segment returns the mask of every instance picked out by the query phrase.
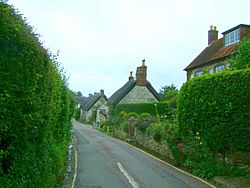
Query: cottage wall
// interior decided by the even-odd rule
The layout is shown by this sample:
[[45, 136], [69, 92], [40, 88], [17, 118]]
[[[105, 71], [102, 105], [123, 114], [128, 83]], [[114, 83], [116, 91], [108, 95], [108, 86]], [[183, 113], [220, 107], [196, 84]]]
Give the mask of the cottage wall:
[[138, 103], [143, 103], [154, 102], [158, 102], [158, 101], [154, 96], [148, 89], [147, 87], [143, 86], [136, 86], [118, 103], [121, 104]]
[[86, 116], [85, 117], [87, 121], [89, 121], [93, 113], [93, 110], [97, 109], [97, 107], [102, 105], [103, 104], [107, 104], [107, 102], [105, 98], [103, 97], [102, 97], [87, 111], [86, 112]]
[[220, 61], [219, 60], [214, 62], [212, 63], [214, 64], [210, 64], [206, 65], [190, 70], [187, 71], [187, 80], [191, 79], [191, 75], [196, 75], [194, 74], [198, 71], [204, 71], [209, 73], [213, 73], [215, 72], [215, 68], [219, 65], [221, 64], [225, 65], [226, 69], [228, 66], [228, 62], [226, 60]]

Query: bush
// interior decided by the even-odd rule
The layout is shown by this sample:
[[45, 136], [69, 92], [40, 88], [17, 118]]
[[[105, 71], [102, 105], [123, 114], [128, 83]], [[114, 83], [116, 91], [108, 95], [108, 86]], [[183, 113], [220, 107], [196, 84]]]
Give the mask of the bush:
[[72, 112], [72, 100], [69, 92], [64, 74], [56, 61], [56, 57], [51, 55], [42, 45], [30, 26], [26, 24], [21, 15], [8, 5], [0, 0], [0, 89], [0, 172], [0, 187], [57, 187], [61, 175], [62, 177], [65, 166], [65, 158], [66, 160], [68, 142], [70, 138], [70, 123]]
[[74, 117], [78, 122], [80, 120], [81, 114], [81, 109], [80, 108], [76, 108], [74, 111]]
[[138, 118], [138, 114], [134, 112], [128, 112], [130, 113], [126, 114], [126, 118], [127, 120], [131, 118], [132, 117], [134, 117], [136, 120]]
[[152, 115], [148, 113], [143, 112], [145, 113], [141, 113], [139, 116], [139, 120], [140, 119], [148, 118]]
[[172, 154], [174, 159], [175, 165], [180, 166], [182, 165], [185, 159], [185, 154], [184, 156], [183, 148], [180, 148], [177, 146], [183, 142], [183, 140], [179, 134], [179, 126], [177, 120], [170, 121], [163, 121], [151, 124], [150, 129], [150, 133], [154, 140], [158, 142], [165, 140]]
[[161, 124], [157, 123], [153, 123], [152, 125], [151, 123], [150, 130], [150, 134], [154, 139], [155, 141], [160, 142], [162, 137], [162, 129], [161, 131], [162, 127]]
[[135, 123], [135, 127], [140, 131], [144, 133], [145, 133], [147, 128], [153, 123], [157, 122], [157, 120], [155, 116], [151, 116], [150, 114], [146, 113], [142, 113], [139, 117], [137, 121]]
[[211, 152], [208, 146], [199, 136], [199, 134], [193, 135], [190, 131], [190, 134], [186, 137], [185, 138], [185, 143], [189, 143], [184, 145], [185, 147], [185, 155], [186, 153], [185, 160], [183, 166], [190, 168], [192, 170], [192, 174], [206, 179], [210, 179], [215, 176], [220, 175], [218, 176], [228, 175], [229, 171], [229, 165], [227, 165], [225, 161], [218, 159], [216, 161], [216, 159]]
[[170, 108], [170, 104], [168, 103], [164, 103], [164, 102], [162, 103], [145, 103], [127, 104], [120, 104], [115, 107], [114, 112], [115, 114], [119, 114], [121, 111], [128, 112], [134, 112], [138, 114], [144, 113], [148, 113], [152, 115], [164, 115], [169, 112], [168, 111], [168, 110], [172, 110], [174, 108]]
[[194, 135], [198, 132], [211, 151], [215, 154], [219, 152], [225, 155], [226, 152], [233, 152], [239, 150], [245, 150], [250, 144], [250, 97], [250, 69], [244, 69], [246, 70], [234, 71], [223, 71], [219, 73], [211, 75], [207, 75], [193, 79], [184, 84], [181, 89], [178, 102], [178, 116], [181, 133], [185, 138], [190, 132]]
[[250, 39], [248, 38], [244, 38], [239, 42], [238, 47], [236, 52], [232, 54], [228, 60], [228, 62], [230, 65], [230, 69], [235, 70], [243, 69], [248, 68], [250, 68]]

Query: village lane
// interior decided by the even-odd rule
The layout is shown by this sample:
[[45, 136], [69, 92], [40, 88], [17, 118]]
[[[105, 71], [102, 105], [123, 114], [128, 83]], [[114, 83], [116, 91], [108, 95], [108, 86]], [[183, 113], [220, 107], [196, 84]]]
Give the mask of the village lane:
[[179, 171], [168, 165], [121, 141], [110, 137], [86, 125], [84, 125], [74, 120], [73, 123], [75, 137], [78, 156], [77, 176], [75, 186], [77, 188], [121, 188], [125, 187], [140, 188], [172, 188], [176, 187], [180, 188], [195, 187], [200, 188], [213, 187], [208, 184], [185, 173]]

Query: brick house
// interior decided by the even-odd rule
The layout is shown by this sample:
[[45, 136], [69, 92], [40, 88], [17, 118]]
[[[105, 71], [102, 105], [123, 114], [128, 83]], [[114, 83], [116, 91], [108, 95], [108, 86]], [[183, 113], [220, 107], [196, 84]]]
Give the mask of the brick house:
[[208, 32], [208, 45], [190, 64], [184, 69], [187, 73], [187, 80], [188, 80], [196, 76], [200, 76], [205, 72], [212, 73], [217, 72], [224, 69], [228, 67], [227, 58], [233, 53], [234, 53], [237, 48], [237, 45], [239, 41], [245, 37], [249, 37], [250, 39], [250, 25], [242, 24], [240, 24], [222, 33], [223, 37], [218, 39], [218, 32], [216, 28], [216, 27], [211, 26], [209, 31]]
[[160, 101], [160, 97], [156, 90], [155, 90], [151, 84], [147, 79], [147, 67], [145, 64], [145, 60], [142, 61], [142, 66], [138, 67], [137, 68], [136, 74], [136, 78], [133, 77], [133, 73], [131, 70], [128, 82], [115, 92], [109, 99], [109, 104], [114, 106], [118, 104], [122, 104], [141, 103], [158, 102]]

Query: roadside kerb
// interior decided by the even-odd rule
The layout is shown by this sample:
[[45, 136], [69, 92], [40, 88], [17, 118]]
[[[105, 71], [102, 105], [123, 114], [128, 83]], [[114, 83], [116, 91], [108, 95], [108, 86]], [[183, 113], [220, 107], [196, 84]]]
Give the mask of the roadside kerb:
[[74, 177], [72, 183], [71, 188], [74, 188], [77, 175], [77, 168], [78, 156], [76, 146], [75, 138], [74, 135], [72, 139], [74, 147], [75, 159], [74, 173]]

